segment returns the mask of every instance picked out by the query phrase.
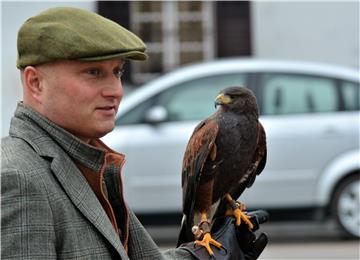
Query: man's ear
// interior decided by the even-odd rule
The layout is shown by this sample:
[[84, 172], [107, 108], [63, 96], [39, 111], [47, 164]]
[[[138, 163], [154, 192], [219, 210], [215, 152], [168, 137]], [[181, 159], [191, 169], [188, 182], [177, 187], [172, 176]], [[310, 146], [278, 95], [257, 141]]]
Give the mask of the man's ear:
[[41, 103], [41, 95], [43, 92], [43, 83], [44, 85], [42, 74], [40, 70], [35, 67], [31, 66], [27, 66], [23, 71], [23, 78], [22, 76], [23, 85], [28, 96], [40, 103]]

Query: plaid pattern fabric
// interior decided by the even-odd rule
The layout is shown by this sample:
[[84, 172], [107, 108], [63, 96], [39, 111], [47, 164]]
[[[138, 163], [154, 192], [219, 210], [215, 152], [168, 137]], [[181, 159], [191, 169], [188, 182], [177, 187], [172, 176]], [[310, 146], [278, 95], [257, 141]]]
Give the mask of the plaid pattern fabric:
[[77, 158], [88, 167], [97, 172], [101, 166], [104, 156], [103, 151], [86, 144], [49, 121], [31, 109], [19, 103], [11, 123], [10, 136], [2, 139], [1, 186], [1, 259], [173, 259], [192, 259], [189, 253], [181, 249], [176, 249], [161, 253], [146, 231], [134, 215], [130, 211], [129, 236], [129, 250], [127, 254], [107, 215], [84, 177], [78, 169], [71, 158]]

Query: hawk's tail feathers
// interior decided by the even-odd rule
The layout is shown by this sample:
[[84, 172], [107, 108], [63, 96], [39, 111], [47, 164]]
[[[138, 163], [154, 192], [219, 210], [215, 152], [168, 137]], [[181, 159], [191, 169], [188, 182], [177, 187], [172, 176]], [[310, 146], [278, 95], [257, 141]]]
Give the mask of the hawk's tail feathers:
[[194, 239], [193, 235], [191, 231], [191, 227], [188, 222], [187, 219], [186, 215], [183, 215], [182, 221], [177, 243], [177, 247], [179, 247], [181, 244], [193, 241]]

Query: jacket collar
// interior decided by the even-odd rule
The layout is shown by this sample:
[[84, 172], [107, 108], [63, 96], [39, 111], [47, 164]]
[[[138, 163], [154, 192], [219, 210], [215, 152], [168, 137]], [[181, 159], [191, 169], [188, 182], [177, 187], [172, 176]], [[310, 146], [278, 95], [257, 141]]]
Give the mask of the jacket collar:
[[15, 112], [15, 116], [12, 120], [10, 131], [10, 135], [20, 137], [24, 139], [33, 146], [35, 150], [45, 156], [53, 155], [53, 150], [46, 143], [41, 141], [42, 139], [50, 138], [55, 142], [72, 158], [80, 162], [89, 168], [98, 173], [104, 161], [105, 150], [87, 144], [67, 131], [46, 118], [31, 108], [25, 105], [20, 101]]
[[9, 135], [15, 137], [20, 138], [27, 142], [40, 156], [51, 158], [51, 169], [72, 202], [84, 215], [116, 249], [123, 260], [128, 258], [123, 246], [109, 219], [85, 178], [76, 166], [73, 160], [75, 159], [95, 172], [100, 172], [102, 166], [105, 158], [105, 149], [97, 148], [89, 145], [83, 142], [70, 133], [53, 123], [31, 108], [19, 102], [15, 114], [16, 115], [12, 118]]

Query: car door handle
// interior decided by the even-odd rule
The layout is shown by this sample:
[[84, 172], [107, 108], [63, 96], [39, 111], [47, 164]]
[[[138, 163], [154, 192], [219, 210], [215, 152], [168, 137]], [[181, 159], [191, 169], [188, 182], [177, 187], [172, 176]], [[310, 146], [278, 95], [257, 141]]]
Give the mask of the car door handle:
[[341, 132], [335, 127], [328, 127], [324, 129], [322, 133], [323, 133], [324, 136], [337, 136], [341, 135]]

